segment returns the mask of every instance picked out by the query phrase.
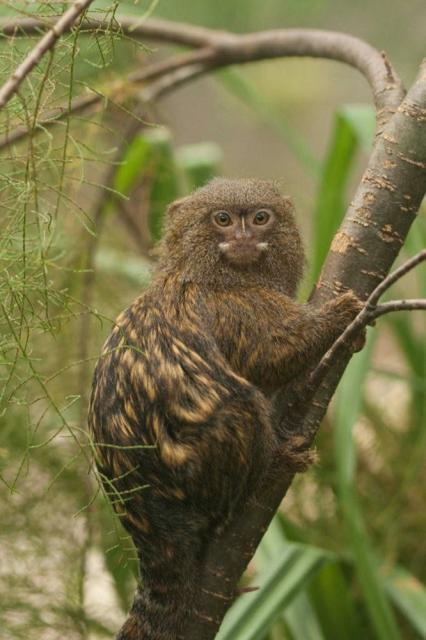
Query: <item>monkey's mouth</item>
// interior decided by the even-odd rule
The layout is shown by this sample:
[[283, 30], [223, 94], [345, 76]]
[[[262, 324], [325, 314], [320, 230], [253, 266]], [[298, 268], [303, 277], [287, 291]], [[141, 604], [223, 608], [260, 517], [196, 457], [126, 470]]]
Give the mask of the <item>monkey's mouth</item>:
[[243, 266], [251, 264], [258, 261], [263, 254], [268, 250], [268, 242], [241, 241], [233, 240], [231, 241], [219, 243], [219, 249], [222, 254], [230, 263]]

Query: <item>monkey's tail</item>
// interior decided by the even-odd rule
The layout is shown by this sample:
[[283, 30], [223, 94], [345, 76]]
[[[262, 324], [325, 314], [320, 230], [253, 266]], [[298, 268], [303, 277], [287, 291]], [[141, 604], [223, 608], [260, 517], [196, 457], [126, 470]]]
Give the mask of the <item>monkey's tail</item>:
[[143, 582], [139, 585], [128, 617], [119, 632], [116, 640], [178, 640], [182, 631], [184, 623], [193, 608], [199, 579], [199, 572], [192, 566], [183, 567], [181, 560], [172, 572], [168, 571], [149, 575], [142, 575]]

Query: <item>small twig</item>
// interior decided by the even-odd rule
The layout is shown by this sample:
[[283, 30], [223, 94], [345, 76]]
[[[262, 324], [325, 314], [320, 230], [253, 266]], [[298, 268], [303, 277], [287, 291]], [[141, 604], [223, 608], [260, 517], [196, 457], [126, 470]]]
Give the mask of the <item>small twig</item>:
[[[87, 18], [82, 26], [99, 30], [122, 31], [135, 37], [198, 47], [195, 52], [187, 54], [187, 63], [184, 57], [174, 57], [132, 74], [126, 80], [126, 85], [134, 85], [164, 75], [173, 68], [183, 67], [187, 64], [206, 63], [196, 74], [190, 74], [192, 78], [215, 69], [234, 64], [248, 63], [264, 59], [297, 56], [326, 58], [342, 62], [356, 68], [365, 76], [371, 87], [380, 125], [384, 123], [402, 100], [404, 92], [400, 79], [379, 51], [367, 43], [350, 35], [340, 33], [306, 29], [280, 29], [243, 35], [157, 20], [141, 21], [128, 16], [124, 16], [113, 22]], [[104, 98], [102, 93], [78, 98], [72, 103], [70, 108], [59, 108], [39, 122], [38, 132], [70, 115], [100, 104]], [[7, 35], [20, 35], [34, 32], [47, 26], [42, 19], [23, 19], [0, 21], [0, 32]], [[0, 142], [1, 148], [24, 137], [28, 133], [24, 127], [19, 127], [7, 134]], [[115, 93], [122, 93], [123, 83], [120, 83], [120, 91]], [[172, 88], [179, 84], [172, 81]]]
[[[111, 97], [114, 93], [128, 95], [143, 83], [147, 83], [161, 77], [168, 78], [168, 74], [173, 71], [182, 70], [188, 67], [190, 79], [195, 76], [192, 69], [195, 64], [205, 63], [207, 66], [199, 67], [198, 72], [202, 73], [208, 68], [208, 64], [211, 54], [211, 49], [205, 48], [170, 58], [131, 73], [124, 81], [120, 81], [110, 92]], [[59, 123], [71, 115], [75, 115], [97, 106], [110, 97], [100, 93], [93, 93], [88, 95], [80, 96], [74, 99], [69, 107], [60, 107], [49, 112], [38, 123], [33, 133], [41, 132]], [[26, 137], [29, 131], [26, 127], [20, 126], [5, 134], [0, 140], [0, 150]], [[170, 89], [179, 83], [173, 74], [170, 81]], [[148, 91], [145, 101], [150, 101], [155, 97]], [[169, 84], [165, 78], [164, 85]], [[158, 90], [153, 90], [154, 95]], [[183, 77], [186, 74], [182, 71]]]
[[[152, 41], [169, 43], [194, 47], [202, 47], [211, 43], [212, 37], [219, 32], [198, 26], [171, 21], [150, 18], [149, 20], [135, 16], [115, 15], [113, 21], [103, 17], [99, 18], [92, 16], [85, 18], [82, 26], [83, 32], [108, 32], [121, 33], [134, 38]], [[37, 35], [42, 31], [52, 26], [51, 22], [45, 18], [36, 17], [9, 17], [0, 19], [0, 34], [5, 36], [22, 37]]]
[[146, 102], [153, 102], [176, 88], [204, 74], [208, 68], [207, 63], [201, 63], [186, 66], [175, 70], [175, 71], [160, 78], [142, 92], [141, 99]]
[[426, 260], [426, 249], [421, 251], [392, 272], [377, 286], [367, 300], [366, 305], [375, 306], [375, 305], [383, 293], [395, 282], [401, 278], [420, 263]]
[[339, 355], [343, 349], [348, 347], [353, 339], [358, 333], [375, 319], [387, 313], [403, 310], [409, 310], [426, 309], [426, 300], [417, 299], [409, 300], [397, 300], [377, 305], [379, 298], [390, 286], [423, 261], [426, 261], [426, 250], [423, 250], [413, 257], [387, 276], [373, 291], [367, 300], [364, 307], [356, 317], [334, 343], [321, 360], [310, 376], [308, 385], [310, 390], [314, 390], [331, 368]]
[[373, 320], [379, 317], [388, 313], [400, 311], [426, 310], [426, 299], [405, 299], [403, 300], [395, 300], [384, 303], [377, 306], [373, 312], [371, 312], [371, 319]]
[[41, 39], [17, 68], [6, 82], [0, 89], [0, 110], [4, 107], [11, 98], [17, 91], [21, 83], [30, 72], [38, 63], [46, 52], [52, 48], [60, 36], [71, 28], [72, 26], [94, 0], [76, 0], [73, 4], [59, 19]]

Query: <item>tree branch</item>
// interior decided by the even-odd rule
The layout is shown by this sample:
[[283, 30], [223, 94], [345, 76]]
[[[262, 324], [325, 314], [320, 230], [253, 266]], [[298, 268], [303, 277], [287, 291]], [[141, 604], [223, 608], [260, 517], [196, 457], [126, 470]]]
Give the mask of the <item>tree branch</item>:
[[[383, 133], [378, 139], [358, 189], [341, 226], [334, 238], [312, 300], [318, 304], [345, 290], [352, 289], [362, 299], [366, 299], [387, 274], [396, 258], [419, 208], [426, 190], [426, 60], [424, 60], [417, 78]], [[338, 360], [336, 368], [331, 370], [322, 383], [305, 417], [305, 427], [315, 433], [350, 357], [343, 353]]]
[[[194, 47], [209, 47], [215, 49], [218, 66], [250, 62], [263, 59], [294, 56], [324, 58], [342, 62], [359, 70], [367, 79], [372, 89], [377, 111], [396, 108], [403, 97], [404, 92], [400, 79], [385, 55], [364, 41], [348, 34], [310, 29], [280, 29], [242, 35], [182, 23], [151, 19], [142, 21], [136, 17], [123, 15], [111, 21], [89, 17], [85, 19], [82, 26], [84, 31], [116, 31], [140, 39]], [[50, 23], [38, 18], [8, 18], [0, 20], [0, 33], [6, 35], [21, 36], [34, 34], [48, 27]]]
[[[362, 299], [366, 299], [388, 272], [408, 232], [426, 190], [426, 67], [423, 63], [418, 78], [378, 139], [363, 178], [342, 225], [333, 242], [312, 301], [318, 305], [344, 291], [352, 288]], [[279, 419], [283, 424], [288, 439], [286, 453], [273, 467], [281, 468], [281, 474], [271, 474], [260, 489], [256, 499], [246, 506], [242, 513], [236, 515], [228, 530], [218, 539], [211, 543], [195, 611], [189, 618], [182, 637], [186, 640], [212, 640], [228, 608], [237, 595], [236, 586], [278, 507], [290, 486], [307, 449], [312, 442], [339, 380], [349, 359], [349, 354], [343, 353], [322, 381], [317, 393], [302, 405], [297, 399], [304, 398], [309, 386], [309, 377], [285, 389], [279, 399], [280, 407]]]
[[317, 389], [320, 382], [335, 363], [342, 351], [350, 347], [352, 341], [357, 334], [375, 319], [382, 315], [393, 311], [422, 309], [426, 308], [426, 300], [403, 300], [393, 301], [377, 305], [377, 303], [382, 294], [391, 287], [394, 283], [419, 264], [426, 260], [426, 250], [423, 250], [413, 257], [387, 276], [373, 291], [368, 298], [364, 307], [356, 317], [334, 343], [321, 360], [310, 376], [309, 383], [309, 387], [311, 391]]
[[[188, 54], [188, 64], [204, 63], [197, 75], [232, 64], [245, 63], [272, 58], [296, 56], [325, 58], [342, 62], [357, 69], [365, 76], [371, 87], [376, 108], [379, 131], [402, 100], [404, 92], [400, 79], [384, 55], [370, 45], [355, 37], [341, 33], [304, 29], [273, 30], [245, 35], [238, 35], [223, 31], [216, 31], [190, 25], [157, 20], [139, 21], [135, 18], [124, 16], [112, 22], [87, 17], [82, 24], [85, 29], [122, 31], [135, 37], [202, 48], [197, 52]], [[40, 131], [75, 113], [79, 113], [100, 104], [105, 97], [100, 93], [74, 99], [70, 108], [59, 108], [44, 117], [36, 130]], [[126, 80], [126, 86], [136, 86], [187, 64], [182, 56], [172, 58], [143, 69], [130, 74]], [[12, 21], [8, 19], [0, 21], [0, 32], [6, 35], [21, 35], [37, 33], [40, 29], [47, 28], [47, 22], [34, 18], [19, 18]], [[25, 127], [17, 127], [0, 140], [0, 148], [19, 140], [27, 135]], [[122, 91], [123, 83], [119, 82], [119, 89], [113, 87], [112, 95], [128, 95], [128, 91]]]
[[[74, 99], [69, 107], [60, 107], [52, 110], [39, 121], [34, 132], [40, 132], [50, 128], [70, 116], [78, 114], [95, 107], [109, 100], [115, 95], [123, 95], [127, 97], [143, 83], [151, 82], [160, 77], [164, 78], [162, 91], [154, 88], [146, 93], [145, 101], [151, 101], [156, 96], [167, 92], [166, 85], [170, 84], [169, 91], [182, 82], [176, 81], [177, 76], [174, 72], [169, 79], [169, 73], [188, 67], [188, 77], [193, 78], [194, 64], [208, 63], [210, 56], [210, 49], [201, 49], [195, 51], [158, 62], [129, 74], [127, 78], [114, 84], [109, 95], [92, 92], [87, 95], [80, 96]], [[0, 140], [0, 150], [28, 136], [28, 128], [20, 126], [5, 134]], [[198, 66], [197, 74], [205, 72], [206, 66]], [[178, 74], [181, 79], [186, 73]]]
[[[111, 20], [90, 16], [83, 21], [82, 32], [114, 32], [145, 40], [192, 47], [202, 47], [210, 45], [219, 32], [202, 27], [177, 22], [151, 18], [148, 20], [133, 16], [120, 15]], [[39, 17], [20, 17], [12, 18], [8, 17], [0, 19], [0, 33], [5, 36], [22, 37], [37, 35], [43, 30], [51, 28], [53, 22]]]
[[387, 302], [377, 306], [373, 314], [372, 315], [373, 319], [377, 318], [388, 313], [399, 311], [405, 311], [426, 310], [426, 299], [404, 299], [402, 300], [395, 300]]
[[41, 39], [35, 47], [31, 51], [6, 82], [0, 89], [0, 111], [16, 92], [24, 79], [39, 62], [45, 53], [52, 48], [60, 36], [71, 28], [77, 20], [94, 0], [75, 0], [71, 7], [66, 11]]

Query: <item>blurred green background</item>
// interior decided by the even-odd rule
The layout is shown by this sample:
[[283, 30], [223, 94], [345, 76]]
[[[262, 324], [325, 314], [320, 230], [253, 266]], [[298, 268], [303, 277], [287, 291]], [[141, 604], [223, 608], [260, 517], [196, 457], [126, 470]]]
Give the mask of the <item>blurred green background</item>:
[[[141, 108], [139, 95], [124, 88], [94, 112], [71, 117], [49, 131], [37, 128], [45, 113], [92, 88], [106, 95], [134, 69], [175, 51], [111, 34], [68, 34], [35, 70], [0, 116], [0, 135], [23, 123], [34, 134], [0, 153], [0, 347], [0, 497], [0, 626], [2, 639], [69, 640], [113, 637], [131, 600], [136, 572], [134, 551], [90, 472], [90, 443], [86, 434], [87, 402], [94, 363], [113, 320], [149, 280], [165, 204], [216, 174], [269, 177], [279, 180], [283, 191], [294, 198], [310, 261], [300, 296], [307, 296], [372, 147], [374, 120], [368, 85], [357, 72], [335, 62], [288, 59], [226, 70], [182, 88], [155, 106], [144, 107], [139, 128], [133, 114]], [[366, 349], [352, 359], [318, 439], [319, 463], [295, 482], [244, 579], [262, 588], [239, 599], [222, 628], [220, 640], [267, 640], [416, 639], [426, 637], [426, 468], [426, 360], [425, 315], [412, 313], [384, 317], [370, 333]], [[408, 86], [414, 78], [424, 51], [426, 12], [423, 0], [358, 3], [315, 0], [230, 0], [221, 2], [160, 0], [156, 2], [119, 2], [118, 13], [144, 14], [240, 32], [281, 27], [309, 27], [347, 31], [385, 51]], [[34, 43], [35, 38], [0, 39], [0, 73], [3, 82]], [[1, 4], [0, 15], [57, 15], [63, 4], [12, 2]], [[390, 297], [426, 297], [426, 270], [423, 265], [391, 290]], [[403, 260], [426, 245], [424, 210], [414, 225], [401, 256]], [[112, 20], [118, 7], [108, 2], [95, 2], [96, 14]]]

